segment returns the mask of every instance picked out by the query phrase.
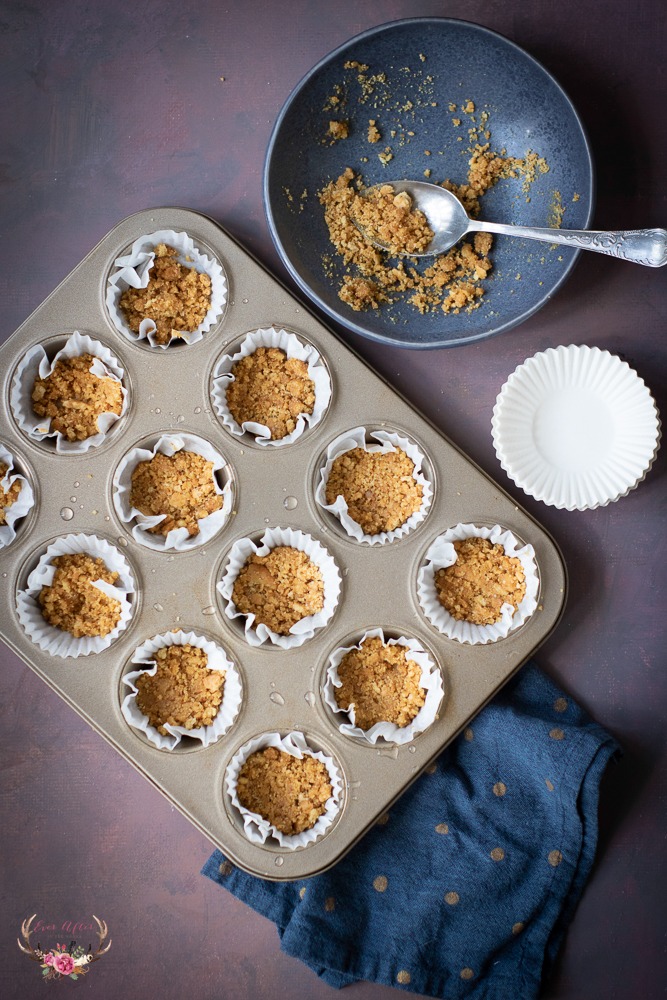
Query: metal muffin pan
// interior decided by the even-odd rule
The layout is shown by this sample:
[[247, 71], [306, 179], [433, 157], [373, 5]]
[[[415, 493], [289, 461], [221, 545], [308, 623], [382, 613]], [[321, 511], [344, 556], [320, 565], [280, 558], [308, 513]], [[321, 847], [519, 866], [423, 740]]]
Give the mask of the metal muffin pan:
[[[566, 598], [566, 573], [559, 550], [547, 532], [453, 444], [360, 359], [212, 220], [182, 208], [165, 208], [134, 214], [112, 230], [0, 349], [2, 388], [2, 440], [35, 488], [35, 507], [22, 523], [13, 544], [1, 550], [0, 633], [6, 643], [239, 867], [273, 881], [303, 878], [325, 870], [339, 860], [521, 666], [557, 625]], [[493, 644], [469, 646], [448, 639], [430, 626], [417, 601], [417, 574], [428, 546], [444, 529], [459, 522], [503, 525], [534, 546], [540, 577], [539, 607], [522, 628]], [[136, 543], [114, 510], [112, 476], [121, 457], [136, 444], [165, 432], [188, 432], [208, 440], [232, 465], [235, 513], [219, 533], [203, 546], [184, 552], [154, 551]], [[244, 699], [234, 725], [217, 743], [202, 749], [159, 750], [128, 725], [121, 713], [121, 681], [136, 647], [152, 636], [179, 627], [216, 641], [239, 668]], [[103, 653], [66, 660], [44, 653], [26, 636], [16, 614], [16, 594], [50, 541], [69, 532], [93, 533], [120, 547], [135, 575], [134, 613], [127, 629]], [[244, 536], [258, 537], [268, 526], [297, 528], [320, 540], [342, 572], [341, 596], [332, 620], [296, 650], [249, 646], [238, 622], [227, 619], [217, 587], [233, 542]], [[222, 262], [229, 282], [229, 300], [223, 318], [196, 344], [154, 349], [125, 340], [110, 322], [105, 305], [106, 283], [114, 261], [139, 235], [161, 229], [184, 231]], [[107, 443], [82, 455], [63, 455], [29, 440], [15, 424], [8, 405], [12, 373], [24, 352], [37, 342], [67, 336], [77, 328], [108, 345], [124, 364], [130, 395], [128, 410]], [[217, 359], [250, 330], [280, 326], [315, 345], [332, 375], [332, 399], [323, 420], [288, 447], [263, 448], [229, 433], [214, 412], [210, 398], [211, 375]], [[319, 693], [330, 651], [378, 625], [388, 636], [409, 635], [421, 641], [442, 670], [445, 692], [437, 720], [408, 746], [369, 745], [342, 735]], [[417, 442], [427, 458], [434, 484], [433, 502], [425, 521], [401, 540], [373, 547], [353, 541], [314, 500], [314, 484], [327, 444], [343, 431], [359, 426], [396, 430]], [[342, 807], [333, 827], [315, 843], [295, 851], [250, 842], [223, 786], [226, 767], [241, 744], [264, 732], [301, 730], [312, 747], [331, 754], [345, 777]]]

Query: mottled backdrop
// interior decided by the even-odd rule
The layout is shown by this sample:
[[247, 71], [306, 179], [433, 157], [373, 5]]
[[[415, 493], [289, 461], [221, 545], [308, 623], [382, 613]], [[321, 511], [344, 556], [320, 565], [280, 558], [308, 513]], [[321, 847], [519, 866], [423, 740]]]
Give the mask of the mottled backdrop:
[[[598, 171], [597, 228], [627, 228], [667, 224], [665, 106], [666, 7], [658, 0], [593, 2], [500, 0], [433, 2], [351, 0], [280, 3], [171, 0], [35, 0], [0, 3], [0, 338], [6, 338], [115, 223], [136, 210], [164, 204], [182, 205], [214, 216], [279, 277], [286, 278], [268, 234], [261, 202], [262, 159], [273, 121], [291, 88], [319, 58], [360, 30], [406, 15], [446, 15], [478, 21], [509, 36], [543, 62], [569, 92], [590, 133]], [[537, 350], [568, 343], [596, 345], [621, 355], [647, 381], [665, 411], [667, 275], [587, 253], [557, 297], [525, 325], [485, 344], [432, 354], [390, 350], [354, 340], [356, 348], [551, 530], [563, 548], [571, 578], [571, 597], [563, 623], [539, 655], [540, 664], [620, 739], [627, 752], [604, 781], [598, 864], [570, 930], [558, 970], [543, 992], [551, 1000], [651, 1000], [663, 995], [665, 981], [665, 719], [667, 687], [664, 648], [664, 457], [637, 491], [610, 507], [586, 513], [556, 511], [522, 496], [500, 471], [492, 446], [489, 420], [497, 392], [515, 366]], [[288, 995], [314, 1000], [334, 995], [309, 970], [280, 953], [274, 927], [197, 874], [210, 849], [206, 840], [5, 647], [0, 651], [2, 804], [2, 915], [0, 919], [0, 994], [23, 1000], [57, 987], [107, 998], [147, 996], [277, 1000]], [[106, 918], [114, 940], [112, 951], [82, 983], [47, 986], [14, 944], [20, 920], [33, 912], [57, 924]], [[345, 992], [356, 1000], [396, 996], [389, 988], [358, 984]]]

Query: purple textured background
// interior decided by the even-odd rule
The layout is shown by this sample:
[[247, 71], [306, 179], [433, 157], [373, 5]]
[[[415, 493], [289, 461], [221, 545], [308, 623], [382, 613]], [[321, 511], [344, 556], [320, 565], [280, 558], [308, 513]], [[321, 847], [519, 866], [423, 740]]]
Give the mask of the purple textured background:
[[[163, 204], [183, 205], [216, 218], [278, 276], [286, 278], [268, 235], [261, 202], [262, 160], [272, 124], [291, 88], [317, 60], [360, 30], [403, 16], [436, 15], [469, 18], [504, 33], [543, 62], [571, 95], [591, 136], [598, 173], [597, 229], [667, 225], [665, 107], [666, 8], [660, 0], [609, 0], [604, 5], [563, 0], [455, 0], [443, 2], [297, 1], [291, 3], [97, 0], [5, 0], [0, 6], [0, 264], [1, 338], [5, 339], [114, 224], [133, 211]], [[665, 414], [667, 274], [584, 253], [567, 285], [526, 325], [480, 345], [435, 353], [401, 352], [354, 339], [354, 346], [552, 531], [563, 549], [571, 577], [571, 597], [564, 621], [537, 658], [544, 668], [619, 738], [627, 752], [604, 782], [598, 862], [569, 934], [555, 975], [543, 990], [549, 1000], [653, 1000], [665, 989], [665, 710], [667, 686], [664, 650], [664, 455], [638, 490], [610, 507], [584, 513], [557, 511], [523, 496], [500, 471], [492, 446], [489, 423], [496, 394], [516, 365], [537, 351], [569, 342], [596, 345], [621, 355], [647, 381]], [[114, 948], [83, 982], [58, 986], [106, 998], [147, 996], [278, 1000], [285, 995], [314, 1000], [335, 995], [301, 964], [281, 954], [274, 927], [197, 874], [210, 849], [207, 841], [4, 646], [0, 649], [2, 805], [2, 915], [0, 919], [0, 992], [7, 1000], [43, 995], [38, 972], [19, 952], [14, 941], [21, 919], [35, 911], [47, 921], [88, 920], [93, 912], [108, 920]], [[361, 983], [346, 990], [349, 1000], [378, 1000], [397, 996], [391, 989]]]

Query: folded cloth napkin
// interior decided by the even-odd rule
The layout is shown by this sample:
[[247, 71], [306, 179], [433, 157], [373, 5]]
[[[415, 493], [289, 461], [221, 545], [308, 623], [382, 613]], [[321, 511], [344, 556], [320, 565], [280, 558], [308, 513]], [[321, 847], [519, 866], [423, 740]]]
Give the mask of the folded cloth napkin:
[[529, 1000], [538, 995], [544, 971], [554, 959], [592, 867], [596, 847], [598, 791], [603, 769], [618, 747], [615, 741], [532, 663], [497, 696], [339, 863], [321, 875], [295, 882], [270, 883], [237, 869], [216, 850], [201, 871], [277, 924], [283, 950], [307, 963], [329, 986], [340, 987], [364, 979], [435, 997], [496, 1000]]

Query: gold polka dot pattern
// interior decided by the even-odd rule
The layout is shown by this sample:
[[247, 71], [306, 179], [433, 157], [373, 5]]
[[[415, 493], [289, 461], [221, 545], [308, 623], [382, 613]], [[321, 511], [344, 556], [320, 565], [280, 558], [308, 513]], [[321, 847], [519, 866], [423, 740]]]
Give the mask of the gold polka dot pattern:
[[549, 852], [548, 858], [549, 864], [553, 867], [557, 867], [562, 862], [563, 858], [562, 853], [556, 849]]
[[374, 889], [378, 892], [382, 893], [386, 891], [388, 883], [386, 876], [380, 875], [374, 879], [373, 884]]
[[448, 834], [449, 830], [448, 824], [444, 823], [439, 823], [435, 828], [435, 832], [439, 834]]
[[324, 907], [326, 912], [333, 912], [335, 909], [335, 897], [329, 897], [325, 900]]
[[405, 985], [411, 983], [411, 977], [410, 973], [406, 970], [400, 970], [397, 974], [396, 979], [398, 983]]
[[490, 856], [493, 860], [498, 862], [503, 860], [505, 857], [505, 853], [503, 849], [499, 847], [495, 847], [490, 853]]
[[504, 796], [507, 791], [506, 785], [502, 782], [497, 782], [493, 787], [493, 792], [495, 796], [500, 797]]
[[558, 728], [553, 728], [549, 733], [550, 737], [555, 740], [564, 740], [565, 735], [562, 729]]
[[458, 893], [454, 891], [450, 891], [445, 894], [444, 898], [447, 903], [451, 906], [458, 904], [460, 898]]

